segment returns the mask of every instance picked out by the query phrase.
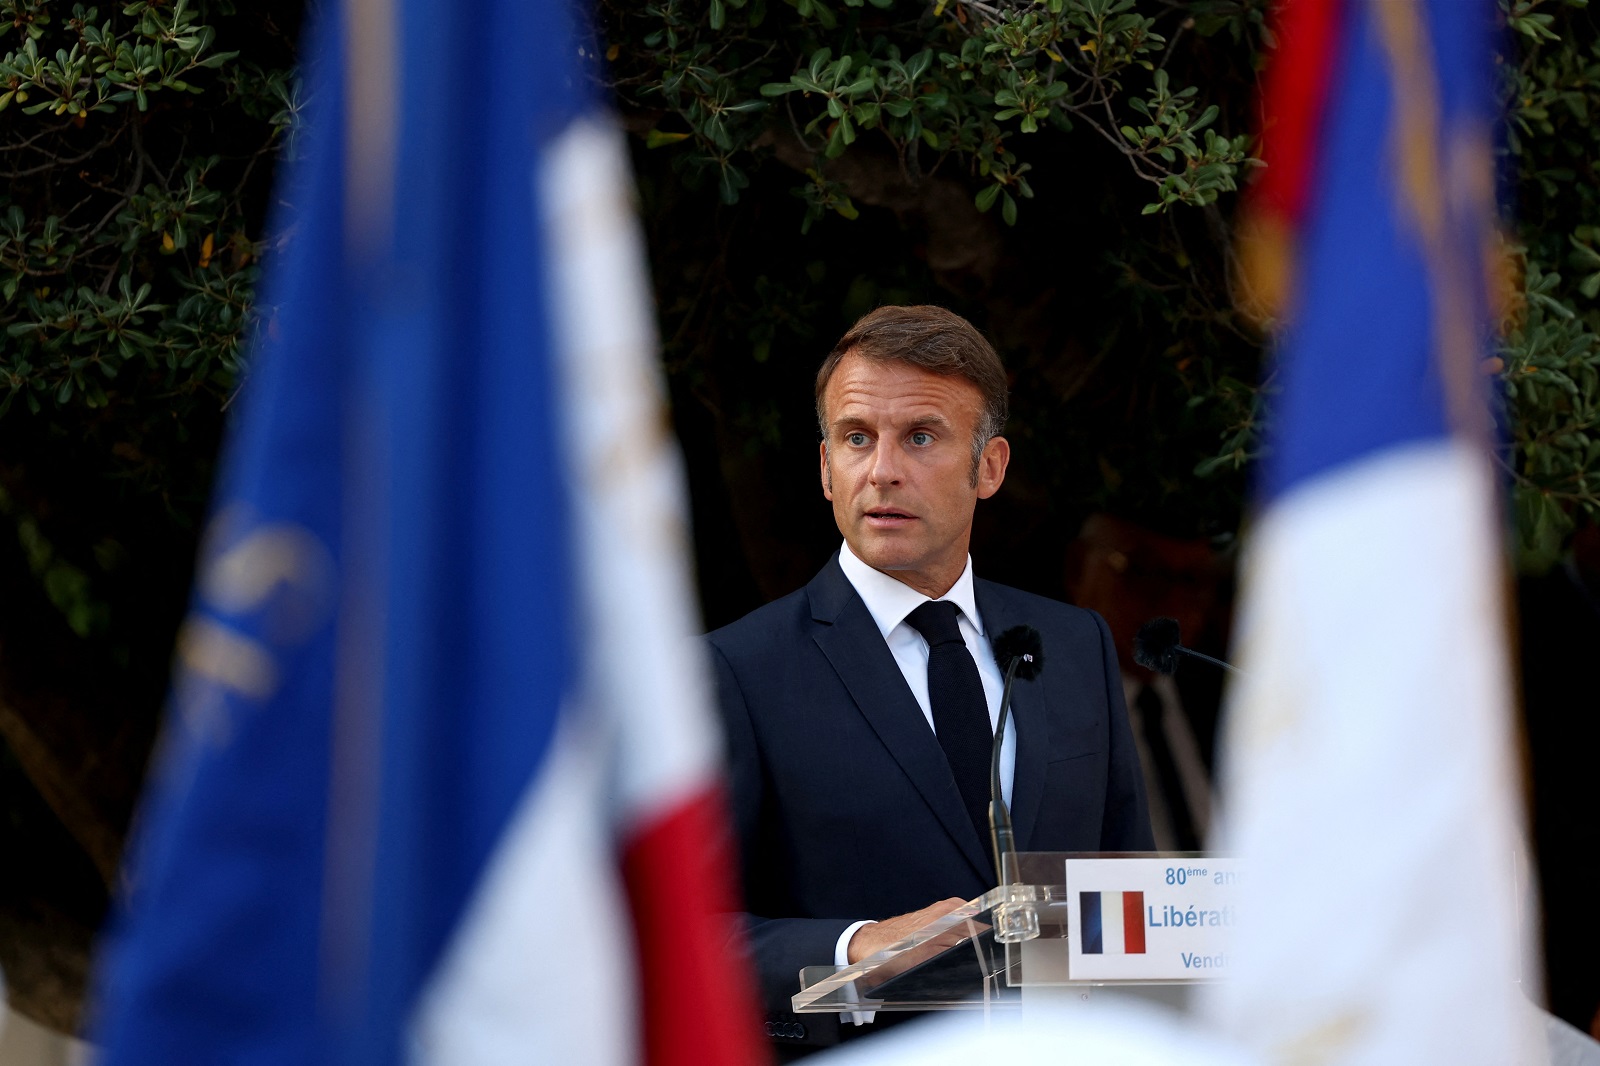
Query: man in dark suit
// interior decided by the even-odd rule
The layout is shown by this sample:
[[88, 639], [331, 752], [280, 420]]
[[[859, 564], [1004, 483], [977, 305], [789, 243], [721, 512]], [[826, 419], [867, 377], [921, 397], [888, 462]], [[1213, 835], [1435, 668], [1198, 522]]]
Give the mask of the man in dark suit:
[[973, 577], [968, 547], [976, 502], [1001, 488], [1008, 460], [1006, 375], [993, 349], [966, 320], [937, 307], [886, 307], [866, 316], [837, 344], [817, 375], [821, 481], [846, 543], [809, 585], [710, 635], [728, 746], [751, 945], [773, 1034], [790, 1042], [827, 1045], [839, 1039], [833, 1018], [786, 1015], [801, 966], [859, 961], [997, 883], [986, 827], [989, 759], [1002, 681], [989, 645], [996, 634], [1025, 623], [1043, 636], [1042, 675], [1016, 685], [1002, 753], [1002, 787], [1013, 813], [1019, 850], [1130, 851], [1152, 848], [1151, 832], [1112, 642], [1105, 623], [1095, 614]]

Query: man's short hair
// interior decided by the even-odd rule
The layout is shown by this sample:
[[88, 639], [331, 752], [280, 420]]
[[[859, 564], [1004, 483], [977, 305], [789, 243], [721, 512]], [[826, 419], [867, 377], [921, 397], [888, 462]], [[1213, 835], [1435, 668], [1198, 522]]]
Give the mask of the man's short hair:
[[962, 377], [978, 387], [984, 407], [973, 444], [975, 460], [988, 440], [1001, 434], [1008, 415], [1008, 384], [1004, 368], [996, 352], [980, 332], [961, 316], [934, 305], [882, 306], [859, 319], [831, 350], [818, 371], [815, 389], [816, 412], [823, 441], [827, 440], [828, 428], [825, 407], [825, 389], [840, 360], [853, 353], [876, 362], [903, 362], [936, 374]]

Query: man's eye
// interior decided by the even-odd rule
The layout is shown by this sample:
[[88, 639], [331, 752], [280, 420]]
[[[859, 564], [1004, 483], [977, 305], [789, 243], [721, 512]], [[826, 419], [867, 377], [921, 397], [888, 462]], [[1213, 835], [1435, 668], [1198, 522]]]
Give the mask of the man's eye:
[[918, 431], [911, 434], [910, 439], [913, 444], [919, 446], [925, 446], [933, 442], [933, 438], [930, 433], [923, 431]]
[[860, 432], [853, 432], [846, 435], [845, 440], [847, 444], [857, 447], [864, 446], [867, 442], [867, 438], [865, 434]]

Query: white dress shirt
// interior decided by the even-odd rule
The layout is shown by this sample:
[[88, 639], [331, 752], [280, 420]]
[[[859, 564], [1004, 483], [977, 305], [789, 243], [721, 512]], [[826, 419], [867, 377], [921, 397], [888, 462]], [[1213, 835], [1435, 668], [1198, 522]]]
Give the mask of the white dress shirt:
[[[930, 728], [934, 728], [927, 678], [929, 646], [925, 638], [905, 621], [908, 614], [931, 598], [859, 560], [845, 543], [838, 554], [841, 569], [866, 606], [895, 659]], [[975, 599], [970, 555], [962, 574], [950, 590], [938, 599], [954, 603], [958, 609], [958, 627], [976, 663], [988, 706], [991, 730], [997, 725], [1004, 684], [1003, 675], [993, 655]], [[1001, 790], [1006, 804], [1011, 804], [1016, 744], [1014, 718], [1008, 717], [1001, 749]], [[837, 941], [834, 962], [839, 968], [848, 964], [848, 944], [854, 933], [871, 919], [848, 926]], [[857, 1024], [872, 1020], [873, 1012], [861, 1012], [847, 1016]]]

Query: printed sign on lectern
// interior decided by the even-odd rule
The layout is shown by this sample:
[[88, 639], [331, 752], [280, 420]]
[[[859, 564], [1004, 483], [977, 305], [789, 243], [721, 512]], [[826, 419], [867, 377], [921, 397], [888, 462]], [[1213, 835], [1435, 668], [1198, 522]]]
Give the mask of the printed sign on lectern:
[[1068, 911], [1069, 980], [1076, 981], [1187, 981], [1222, 978], [1228, 975], [1230, 934], [1235, 921], [1234, 898], [1240, 875], [1235, 860], [1208, 856], [1204, 858], [1067, 858], [1065, 876]]

